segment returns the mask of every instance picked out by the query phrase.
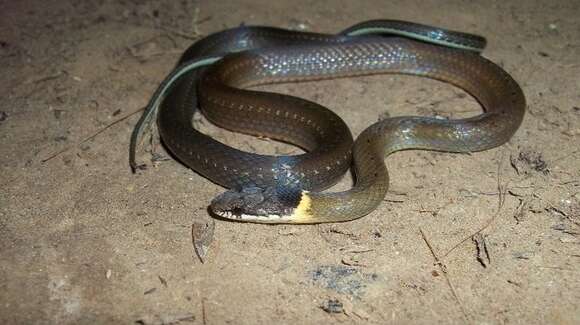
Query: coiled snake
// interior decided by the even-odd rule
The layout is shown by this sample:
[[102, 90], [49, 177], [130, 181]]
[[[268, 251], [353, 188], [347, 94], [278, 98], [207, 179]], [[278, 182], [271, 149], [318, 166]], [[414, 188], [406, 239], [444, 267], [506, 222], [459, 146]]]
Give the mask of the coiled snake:
[[[170, 151], [185, 164], [214, 182], [231, 189], [212, 200], [210, 210], [223, 218], [262, 223], [315, 223], [348, 221], [367, 215], [381, 203], [388, 189], [389, 179], [384, 160], [392, 152], [408, 149], [417, 149], [453, 152], [473, 152], [493, 148], [508, 141], [522, 122], [526, 105], [522, 90], [509, 74], [497, 65], [479, 55], [486, 41], [477, 36], [402, 21], [382, 20], [360, 23], [336, 35], [301, 32], [265, 27], [240, 27], [213, 34], [197, 42], [186, 51], [179, 66], [163, 83], [135, 131], [132, 141], [131, 162], [135, 168], [134, 152], [137, 140], [144, 124], [158, 112], [157, 124], [163, 141]], [[483, 107], [484, 113], [473, 117], [454, 120], [412, 116], [390, 118], [371, 125], [360, 134], [354, 143], [348, 127], [336, 114], [320, 105], [297, 97], [244, 89], [258, 85], [388, 73], [415, 75], [439, 80], [455, 85], [473, 96]], [[217, 125], [234, 131], [271, 138], [294, 144], [306, 150], [305, 154], [293, 156], [272, 156], [249, 153], [229, 147], [194, 129], [190, 123], [198, 103], [207, 118]], [[356, 182], [349, 191], [335, 193], [319, 192], [336, 183], [351, 165], [351, 157], [354, 163]]]

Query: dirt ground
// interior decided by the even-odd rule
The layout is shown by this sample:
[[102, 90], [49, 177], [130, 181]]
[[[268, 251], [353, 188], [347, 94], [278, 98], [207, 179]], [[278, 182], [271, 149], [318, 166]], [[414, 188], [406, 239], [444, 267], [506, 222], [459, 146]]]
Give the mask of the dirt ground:
[[[369, 323], [580, 324], [580, 21], [579, 1], [330, 1], [277, 1], [255, 0], [231, 1], [19, 1], [1, 0], [0, 13], [0, 324], [93, 324], [97, 323], [144, 324], [262, 324]], [[245, 224], [217, 220], [214, 240], [203, 265], [195, 255], [192, 244], [191, 223], [208, 221], [207, 204], [222, 189], [173, 160], [162, 161], [135, 176], [128, 167], [129, 136], [142, 108], [182, 53], [197, 37], [241, 24], [267, 25], [333, 33], [360, 21], [380, 18], [409, 20], [485, 35], [489, 43], [484, 55], [504, 67], [521, 84], [529, 105], [523, 125], [510, 143], [491, 151], [466, 155], [411, 151], [398, 153], [385, 159], [392, 175], [391, 190], [379, 209], [363, 219], [348, 223], [302, 226]], [[417, 115], [456, 117], [478, 114], [480, 108], [474, 100], [452, 86], [416, 77], [377, 76], [302, 84], [279, 85], [267, 89], [312, 99], [335, 110], [351, 127], [355, 135], [382, 116]], [[233, 134], [200, 121], [201, 127], [212, 135], [242, 149], [263, 152], [289, 152], [288, 146]], [[336, 188], [347, 188], [353, 180], [347, 176]]]

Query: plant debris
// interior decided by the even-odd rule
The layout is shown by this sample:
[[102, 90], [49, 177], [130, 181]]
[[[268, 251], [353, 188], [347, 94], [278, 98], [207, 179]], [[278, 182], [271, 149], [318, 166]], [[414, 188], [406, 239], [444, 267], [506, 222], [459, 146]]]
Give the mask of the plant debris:
[[546, 175], [550, 172], [548, 166], [547, 162], [543, 159], [542, 153], [536, 151], [530, 150], [524, 150], [519, 153], [518, 157], [510, 156], [510, 161], [511, 165], [515, 170], [518, 175], [524, 174], [525, 175], [529, 175], [532, 171], [539, 172]]
[[210, 246], [213, 241], [214, 237], [215, 225], [215, 221], [212, 219], [207, 222], [203, 223], [192, 223], [192, 237], [194, 249], [196, 254], [201, 262], [204, 263]]
[[486, 237], [481, 234], [482, 233], [476, 233], [472, 238], [473, 242], [475, 243], [476, 249], [476, 258], [479, 263], [486, 269], [491, 262], [490, 255], [488, 250], [486, 241]]

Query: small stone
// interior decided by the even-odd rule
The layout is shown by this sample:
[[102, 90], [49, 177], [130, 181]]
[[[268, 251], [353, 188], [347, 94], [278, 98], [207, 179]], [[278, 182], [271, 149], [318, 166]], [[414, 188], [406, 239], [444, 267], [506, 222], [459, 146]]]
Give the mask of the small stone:
[[322, 306], [320, 306], [325, 312], [330, 313], [343, 313], [344, 311], [343, 304], [337, 299], [328, 299], [328, 300], [324, 302]]

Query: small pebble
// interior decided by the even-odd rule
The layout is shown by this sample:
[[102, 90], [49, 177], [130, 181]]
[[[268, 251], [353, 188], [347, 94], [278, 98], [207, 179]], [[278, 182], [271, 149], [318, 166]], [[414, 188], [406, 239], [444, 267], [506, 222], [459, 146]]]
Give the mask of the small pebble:
[[338, 299], [327, 299], [329, 300], [325, 301], [321, 307], [325, 312], [330, 313], [342, 313], [344, 312], [343, 305]]

